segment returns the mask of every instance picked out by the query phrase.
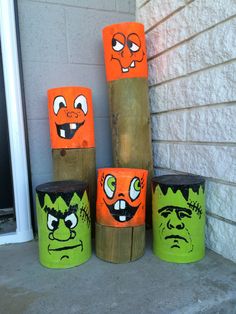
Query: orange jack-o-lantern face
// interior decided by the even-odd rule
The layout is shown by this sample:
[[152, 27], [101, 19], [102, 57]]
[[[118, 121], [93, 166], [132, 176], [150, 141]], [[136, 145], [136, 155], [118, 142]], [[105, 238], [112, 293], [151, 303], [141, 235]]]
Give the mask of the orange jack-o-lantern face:
[[75, 87], [63, 87], [49, 90], [48, 93], [48, 103], [50, 127], [50, 131], [52, 148], [87, 148], [95, 146], [94, 135], [94, 127], [93, 118], [92, 101], [91, 90], [87, 88]]
[[140, 77], [147, 77], [148, 75], [146, 55], [144, 28], [142, 24], [133, 22], [125, 23], [111, 25], [103, 29], [104, 50], [106, 69], [107, 80], [109, 81], [123, 78]]
[[141, 225], [145, 223], [145, 211], [146, 193], [147, 171], [140, 169], [113, 168], [109, 169], [100, 169], [98, 172], [98, 185], [97, 208], [97, 222], [106, 225], [122, 227]]

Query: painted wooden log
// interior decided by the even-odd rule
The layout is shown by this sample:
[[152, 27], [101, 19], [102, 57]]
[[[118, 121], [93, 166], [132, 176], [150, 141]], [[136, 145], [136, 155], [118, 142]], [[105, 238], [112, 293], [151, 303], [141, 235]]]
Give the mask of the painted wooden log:
[[145, 240], [145, 232], [146, 192], [148, 171], [143, 169], [113, 168], [104, 168], [98, 170], [97, 198], [96, 209], [96, 253], [99, 258], [110, 262], [119, 263], [128, 262], [139, 258], [144, 254]]
[[38, 225], [39, 247], [39, 258], [42, 265], [49, 268], [67, 268], [77, 266], [87, 261], [91, 255], [91, 227], [90, 208], [87, 193], [88, 184], [78, 181], [56, 181], [43, 184], [36, 187], [36, 201]]
[[188, 263], [197, 261], [203, 258], [205, 253], [205, 243], [204, 239], [205, 233], [205, 196], [204, 191], [205, 179], [199, 176], [189, 175], [166, 175], [153, 178], [152, 182], [153, 194], [153, 250], [155, 255], [168, 262], [183, 263]]
[[48, 101], [49, 119], [50, 127], [51, 145], [53, 149], [68, 148], [95, 148], [94, 127], [93, 111], [92, 102], [92, 94], [91, 89], [83, 87], [59, 87], [59, 88], [48, 89]]
[[48, 103], [50, 130], [54, 175], [54, 180], [68, 180], [70, 179], [86, 181], [89, 185], [89, 195], [93, 230], [94, 232], [95, 212], [96, 188], [96, 172], [95, 149], [94, 126], [92, 100], [92, 92], [88, 87], [61, 87], [48, 90]]
[[151, 179], [153, 175], [152, 147], [151, 143], [150, 116], [148, 90], [148, 72], [144, 29], [143, 24], [132, 22], [117, 24], [108, 26], [103, 29], [104, 52], [106, 69], [106, 75], [108, 83], [109, 102], [110, 106], [110, 119], [112, 131], [113, 158], [115, 167], [128, 167], [143, 168], [149, 171], [147, 198], [147, 223], [151, 225]]

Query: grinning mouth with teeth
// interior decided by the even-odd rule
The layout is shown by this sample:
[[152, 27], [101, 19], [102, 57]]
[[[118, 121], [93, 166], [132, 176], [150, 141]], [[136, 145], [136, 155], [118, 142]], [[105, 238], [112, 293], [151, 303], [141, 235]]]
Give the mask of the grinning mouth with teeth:
[[128, 204], [128, 202], [122, 199], [120, 200], [118, 200], [114, 203], [110, 205], [109, 205], [104, 201], [114, 219], [120, 222], [126, 222], [133, 218], [140, 204], [137, 206], [132, 206]]
[[122, 72], [125, 73], [129, 72], [129, 70], [136, 67], [136, 63], [142, 62], [144, 58], [145, 53], [143, 52], [141, 57], [139, 61], [138, 59], [132, 61], [128, 67], [123, 67], [121, 60], [119, 58], [115, 57], [112, 54], [111, 60], [117, 60], [119, 62]]
[[65, 139], [71, 139], [79, 128], [83, 125], [85, 121], [84, 121], [80, 123], [68, 123], [62, 124], [60, 125], [56, 124], [57, 132], [58, 136]]
[[128, 68], [123, 68], [122, 66], [122, 71], [123, 73], [128, 72], [129, 72], [129, 68], [134, 68], [135, 66], [135, 61], [133, 61]]

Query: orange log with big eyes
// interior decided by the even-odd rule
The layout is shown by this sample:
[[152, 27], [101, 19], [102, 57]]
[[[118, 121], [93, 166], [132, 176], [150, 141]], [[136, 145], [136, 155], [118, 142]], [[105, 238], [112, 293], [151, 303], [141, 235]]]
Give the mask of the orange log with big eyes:
[[78, 180], [87, 182], [89, 186], [89, 197], [91, 210], [92, 228], [92, 233], [94, 233], [95, 213], [96, 187], [96, 172], [95, 149], [94, 124], [93, 114], [92, 97], [91, 89], [77, 86], [71, 86], [67, 87], [61, 87], [48, 90], [48, 106], [51, 142], [53, 162], [53, 176], [55, 181], [66, 180]]
[[48, 90], [48, 104], [50, 128], [51, 144], [52, 148], [88, 148], [95, 147], [94, 132], [93, 110], [92, 103], [92, 94], [90, 88], [78, 87], [61, 87]]
[[133, 261], [139, 258], [144, 254], [145, 246], [145, 221], [146, 191], [148, 171], [143, 169], [119, 168], [106, 168], [98, 170], [97, 192], [96, 215], [96, 239], [95, 243], [96, 251], [96, 255], [100, 258], [106, 261], [116, 263], [123, 263]]
[[147, 177], [148, 171], [141, 169], [113, 168], [98, 169], [96, 216], [97, 223], [108, 226], [118, 227], [120, 228], [137, 226], [145, 224], [146, 189], [147, 183]]
[[148, 179], [147, 198], [147, 223], [151, 226], [151, 179], [153, 175], [152, 147], [151, 140], [150, 115], [148, 89], [148, 71], [144, 27], [142, 24], [134, 22], [127, 22], [125, 23], [115, 24], [107, 26], [103, 30], [104, 55], [106, 70], [106, 74], [108, 85], [109, 104], [110, 108], [110, 120], [112, 132], [113, 162], [115, 167], [140, 168], [147, 169], [149, 173]]

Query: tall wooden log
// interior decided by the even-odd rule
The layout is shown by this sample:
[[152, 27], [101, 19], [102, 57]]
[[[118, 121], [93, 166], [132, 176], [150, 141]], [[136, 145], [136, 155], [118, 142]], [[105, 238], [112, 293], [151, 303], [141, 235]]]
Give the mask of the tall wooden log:
[[150, 117], [147, 76], [148, 78], [144, 29], [143, 24], [130, 22], [107, 26], [103, 31], [104, 50], [110, 109], [110, 119], [112, 131], [113, 158], [114, 166], [119, 167], [143, 168], [149, 170], [147, 198], [147, 224], [151, 226], [151, 179], [153, 175], [153, 167], [151, 138]]

